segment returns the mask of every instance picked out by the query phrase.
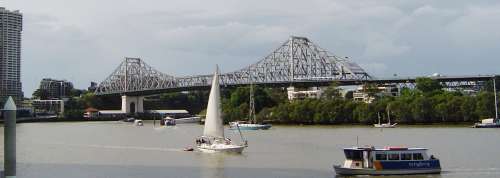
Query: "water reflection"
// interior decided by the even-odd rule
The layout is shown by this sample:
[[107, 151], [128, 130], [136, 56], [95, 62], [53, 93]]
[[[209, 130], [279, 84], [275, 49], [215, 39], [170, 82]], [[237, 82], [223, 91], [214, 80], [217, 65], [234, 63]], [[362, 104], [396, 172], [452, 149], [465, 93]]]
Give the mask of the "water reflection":
[[229, 156], [228, 155], [220, 154], [214, 154], [198, 153], [200, 157], [202, 166], [201, 175], [201, 177], [206, 178], [221, 178], [225, 177], [224, 174], [225, 160], [225, 156]]
[[[420, 175], [398, 175], [386, 176], [382, 176], [382, 177], [387, 178], [420, 178], [440, 178], [442, 177], [441, 174], [424, 174]], [[348, 176], [336, 175], [333, 177], [338, 178], [346, 178], [363, 177], [381, 177], [381, 176]]]

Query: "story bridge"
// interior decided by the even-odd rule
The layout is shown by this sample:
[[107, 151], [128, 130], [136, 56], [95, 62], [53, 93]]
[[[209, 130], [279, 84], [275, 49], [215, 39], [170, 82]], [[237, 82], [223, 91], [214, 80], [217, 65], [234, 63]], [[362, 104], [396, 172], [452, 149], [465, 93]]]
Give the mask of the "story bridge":
[[[290, 38], [270, 54], [255, 63], [236, 71], [223, 74], [221, 74], [219, 83], [225, 87], [232, 87], [252, 84], [278, 87], [295, 86], [293, 85], [306, 86], [325, 86], [334, 81], [341, 85], [359, 85], [365, 83], [410, 85], [415, 83], [415, 78], [376, 79], [369, 74], [357, 64], [351, 61], [346, 57], [340, 57], [330, 53], [304, 37], [291, 36]], [[155, 69], [147, 64], [139, 58], [129, 58], [127, 57], [107, 78], [98, 85], [95, 92], [96, 95], [114, 95], [122, 97], [122, 111], [129, 113], [142, 112], [143, 102], [144, 96], [152, 95], [167, 92], [196, 90], [209, 88], [212, 80], [212, 75], [198, 75], [178, 77], [163, 73]], [[492, 76], [462, 76], [458, 77], [434, 77], [439, 81], [448, 86], [475, 85], [479, 82], [491, 79]]]

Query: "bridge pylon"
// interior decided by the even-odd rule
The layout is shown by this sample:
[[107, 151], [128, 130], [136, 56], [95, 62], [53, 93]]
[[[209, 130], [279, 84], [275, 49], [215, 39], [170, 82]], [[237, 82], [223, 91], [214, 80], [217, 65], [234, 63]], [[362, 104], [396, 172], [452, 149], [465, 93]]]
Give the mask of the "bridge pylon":
[[144, 112], [143, 106], [144, 100], [144, 96], [132, 96], [122, 95], [121, 97], [122, 101], [122, 105], [121, 109], [123, 113], [124, 112], [128, 114], [140, 113]]

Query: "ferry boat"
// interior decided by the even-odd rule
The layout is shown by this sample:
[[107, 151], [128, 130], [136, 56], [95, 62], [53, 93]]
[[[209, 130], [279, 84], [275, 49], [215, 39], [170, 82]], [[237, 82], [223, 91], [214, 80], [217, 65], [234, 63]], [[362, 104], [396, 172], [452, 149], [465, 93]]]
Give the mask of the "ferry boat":
[[427, 156], [427, 148], [416, 148], [394, 147], [387, 147], [382, 149], [378, 149], [374, 147], [353, 147], [351, 148], [344, 148], [344, 152], [346, 159], [343, 165], [334, 165], [333, 167], [336, 173], [340, 175], [396, 175], [419, 174], [437, 174], [441, 172], [441, 168], [439, 159], [436, 159], [433, 155]]

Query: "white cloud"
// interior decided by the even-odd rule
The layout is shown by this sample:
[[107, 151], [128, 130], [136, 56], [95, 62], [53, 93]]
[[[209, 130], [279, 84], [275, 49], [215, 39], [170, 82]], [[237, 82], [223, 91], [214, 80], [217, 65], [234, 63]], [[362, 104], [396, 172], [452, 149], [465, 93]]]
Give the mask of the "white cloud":
[[[76, 1], [54, 0], [41, 1], [31, 0], [12, 0], [4, 4], [9, 9], [19, 9], [24, 13], [23, 50], [23, 82], [25, 94], [30, 95], [42, 77], [51, 77], [72, 80], [77, 88], [85, 88], [90, 81], [101, 81], [112, 72], [125, 56], [140, 57], [159, 70], [174, 75], [209, 74], [216, 63], [221, 64], [222, 70], [226, 72], [236, 70], [261, 59], [285, 41], [291, 35], [306, 36], [322, 47], [339, 56], [349, 56], [376, 76], [390, 76], [394, 73], [410, 75], [433, 72], [468, 74], [468, 72], [479, 73], [483, 71], [500, 73], [494, 66], [500, 65], [499, 55], [500, 33], [500, 5], [498, 1], [486, 0], [473, 1], [463, 0], [424, 1], [420, 0], [381, 0], [377, 1], [367, 0], [350, 1], [334, 0], [317, 0], [305, 1], [297, 0], [281, 1], [275, 0], [231, 1], [215, 0], [211, 1], [195, 0], [170, 1], [154, 0], [141, 1], [125, 0], [96, 0]], [[474, 57], [476, 63], [466, 62]]]

